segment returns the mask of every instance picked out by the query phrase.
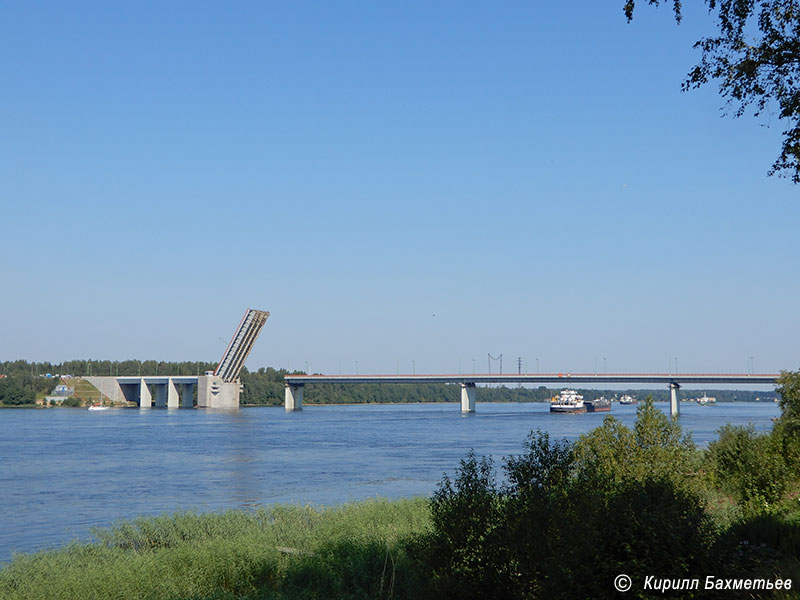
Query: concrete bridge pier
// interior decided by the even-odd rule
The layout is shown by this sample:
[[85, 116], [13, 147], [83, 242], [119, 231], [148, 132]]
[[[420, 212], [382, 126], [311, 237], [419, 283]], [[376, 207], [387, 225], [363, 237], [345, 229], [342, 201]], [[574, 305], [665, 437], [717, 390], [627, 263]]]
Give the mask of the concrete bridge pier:
[[286, 384], [285, 389], [285, 411], [298, 411], [302, 410], [303, 390], [303, 384]]
[[678, 397], [678, 391], [680, 387], [679, 383], [672, 382], [669, 384], [670, 392], [670, 413], [673, 418], [676, 418], [680, 416], [680, 401]]
[[155, 391], [155, 408], [166, 408], [167, 404], [167, 389], [168, 385], [165, 383], [159, 383], [154, 385]]
[[179, 408], [179, 397], [177, 388], [172, 378], [169, 378], [166, 387], [166, 391], [167, 399], [166, 404], [168, 409], [175, 409]]
[[477, 384], [468, 382], [468, 383], [461, 384], [461, 413], [475, 413], [476, 385]]
[[149, 388], [143, 377], [139, 384], [139, 404], [140, 408], [152, 408], [152, 396], [150, 392]]
[[193, 392], [194, 384], [182, 384], [181, 386], [182, 390], [180, 396], [180, 402], [182, 408], [193, 408]]

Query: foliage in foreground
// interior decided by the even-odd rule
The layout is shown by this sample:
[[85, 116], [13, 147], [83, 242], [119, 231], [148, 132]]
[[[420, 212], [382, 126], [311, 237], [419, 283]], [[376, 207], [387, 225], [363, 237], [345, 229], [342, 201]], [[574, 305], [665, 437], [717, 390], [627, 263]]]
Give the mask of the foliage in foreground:
[[426, 528], [428, 521], [427, 501], [419, 499], [390, 502], [377, 500], [331, 509], [284, 506], [247, 512], [235, 511], [214, 515], [183, 514], [152, 518], [142, 518], [96, 534], [100, 541], [95, 544], [76, 544], [54, 551], [18, 556], [0, 572], [0, 596], [5, 600], [57, 600], [122, 598], [132, 599], [315, 598], [410, 598], [419, 585], [402, 542]]
[[645, 574], [658, 573], [665, 577], [688, 577], [703, 570], [712, 542], [712, 526], [699, 495], [691, 491], [680, 468], [695, 461], [695, 449], [677, 427], [649, 402], [640, 408], [636, 429], [630, 430], [609, 417], [603, 426], [575, 443], [551, 441], [547, 433], [533, 432], [527, 441], [524, 454], [504, 460], [504, 483], [498, 486], [491, 461], [471, 454], [462, 462], [455, 480], [445, 477], [432, 502], [432, 530], [427, 548], [437, 595], [446, 598], [604, 598], [614, 591], [610, 584], [618, 573], [626, 573], [635, 579]]
[[[720, 439], [703, 457], [677, 424], [655, 408], [650, 400], [639, 407], [635, 426], [629, 429], [612, 417], [574, 444], [551, 440], [546, 432], [532, 432], [522, 455], [504, 460], [500, 485], [491, 459], [470, 454], [463, 460], [454, 479], [445, 476], [432, 501], [432, 527], [424, 547], [436, 598], [614, 598], [613, 580], [622, 572], [641, 584], [648, 575], [678, 580], [704, 576], [791, 578], [800, 583], [800, 502], [784, 494], [791, 484], [778, 435], [757, 436], [745, 428], [722, 428]], [[735, 517], [716, 508], [709, 499], [730, 493], [728, 501], [736, 507]], [[682, 590], [681, 597], [716, 597], [714, 591]], [[654, 597], [640, 588], [630, 593], [636, 597]]]

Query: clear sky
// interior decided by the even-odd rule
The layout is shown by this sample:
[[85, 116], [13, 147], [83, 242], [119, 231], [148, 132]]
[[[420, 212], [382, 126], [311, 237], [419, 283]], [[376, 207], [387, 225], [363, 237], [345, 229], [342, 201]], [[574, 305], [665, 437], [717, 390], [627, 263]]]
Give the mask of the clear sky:
[[679, 84], [698, 56], [691, 43], [714, 28], [703, 7], [687, 6], [684, 22], [677, 27], [668, 8], [641, 7], [633, 23], [626, 24], [620, 1], [532, 2], [62, 2], [6, 0], [0, 11], [0, 360], [120, 359], [217, 360], [247, 306], [273, 313], [246, 365], [354, 373], [447, 372], [487, 370], [487, 354], [503, 355], [504, 372], [515, 371], [517, 357], [533, 372], [581, 371], [642, 372], [686, 372], [746, 372], [751, 361], [759, 372], [800, 368], [800, 237], [800, 187], [766, 174], [779, 149], [781, 125], [776, 116], [722, 118], [716, 86], [683, 94]]

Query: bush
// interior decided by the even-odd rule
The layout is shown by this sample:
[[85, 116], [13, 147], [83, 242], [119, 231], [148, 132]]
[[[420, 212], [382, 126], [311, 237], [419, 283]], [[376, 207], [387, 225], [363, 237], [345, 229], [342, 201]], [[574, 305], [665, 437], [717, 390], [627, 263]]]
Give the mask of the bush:
[[494, 468], [491, 460], [485, 457], [479, 458], [471, 451], [461, 462], [454, 482], [445, 474], [431, 501], [431, 518], [433, 533], [427, 540], [426, 555], [423, 559], [432, 568], [432, 586], [436, 596], [447, 598], [493, 598], [507, 596], [509, 585], [507, 535], [505, 528], [505, 516], [502, 505], [503, 499], [496, 486]]
[[35, 392], [31, 389], [26, 388], [19, 384], [11, 378], [2, 378], [0, 381], [0, 403], [11, 406], [31, 405], [35, 403]]
[[580, 472], [589, 477], [602, 489], [611, 489], [626, 481], [642, 481], [655, 479], [672, 481], [676, 485], [697, 490], [700, 484], [699, 475], [700, 455], [694, 445], [689, 434], [685, 433], [677, 421], [668, 417], [653, 405], [652, 397], [648, 397], [637, 409], [637, 418], [633, 428], [628, 428], [613, 417], [606, 417], [602, 425], [578, 439], [575, 449], [577, 466]]
[[732, 494], [745, 508], [761, 510], [779, 501], [789, 487], [791, 472], [784, 458], [782, 441], [778, 436], [771, 434], [757, 434], [752, 425], [747, 427], [726, 425], [718, 430], [719, 438], [710, 444], [708, 452], [708, 459], [713, 473], [724, 490]]
[[[491, 461], [471, 454], [462, 462], [454, 483], [445, 478], [431, 501], [433, 530], [428, 539], [427, 556], [433, 570], [433, 590], [435, 598], [604, 598], [614, 596], [613, 579], [621, 572], [639, 580], [654, 573], [673, 578], [690, 577], [708, 564], [712, 530], [699, 496], [681, 483], [660, 475], [626, 476], [610, 486], [603, 469], [586, 469], [576, 458], [575, 446], [565, 441], [551, 442], [547, 433], [535, 432], [528, 438], [524, 454], [505, 460], [504, 468], [506, 483], [498, 489]], [[673, 439], [681, 446], [682, 436]], [[589, 461], [596, 466], [603, 460]]]

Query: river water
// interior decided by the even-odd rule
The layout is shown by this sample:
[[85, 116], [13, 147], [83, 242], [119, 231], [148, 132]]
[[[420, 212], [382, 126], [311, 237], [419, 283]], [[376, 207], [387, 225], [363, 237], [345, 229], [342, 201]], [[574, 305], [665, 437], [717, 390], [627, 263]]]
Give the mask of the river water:
[[[469, 448], [497, 459], [521, 452], [523, 441], [532, 429], [543, 429], [553, 437], [573, 440], [600, 424], [606, 414], [550, 415], [547, 403], [478, 403], [476, 413], [461, 416], [459, 403], [432, 404], [331, 406], [306, 406], [302, 412], [287, 413], [281, 408], [244, 408], [238, 411], [113, 409], [105, 411], [70, 409], [12, 409], [0, 411], [0, 562], [9, 560], [12, 552], [29, 552], [89, 537], [92, 527], [105, 527], [118, 520], [180, 510], [215, 511], [275, 503], [332, 504], [378, 496], [392, 498], [432, 494], [445, 471], [452, 473]], [[681, 405], [681, 422], [699, 446], [707, 445], [722, 424], [753, 424], [757, 430], [768, 431], [780, 409], [773, 403], [721, 403], [715, 406]], [[614, 405], [611, 415], [632, 426], [636, 407]], [[668, 404], [656, 404], [667, 412]]]

